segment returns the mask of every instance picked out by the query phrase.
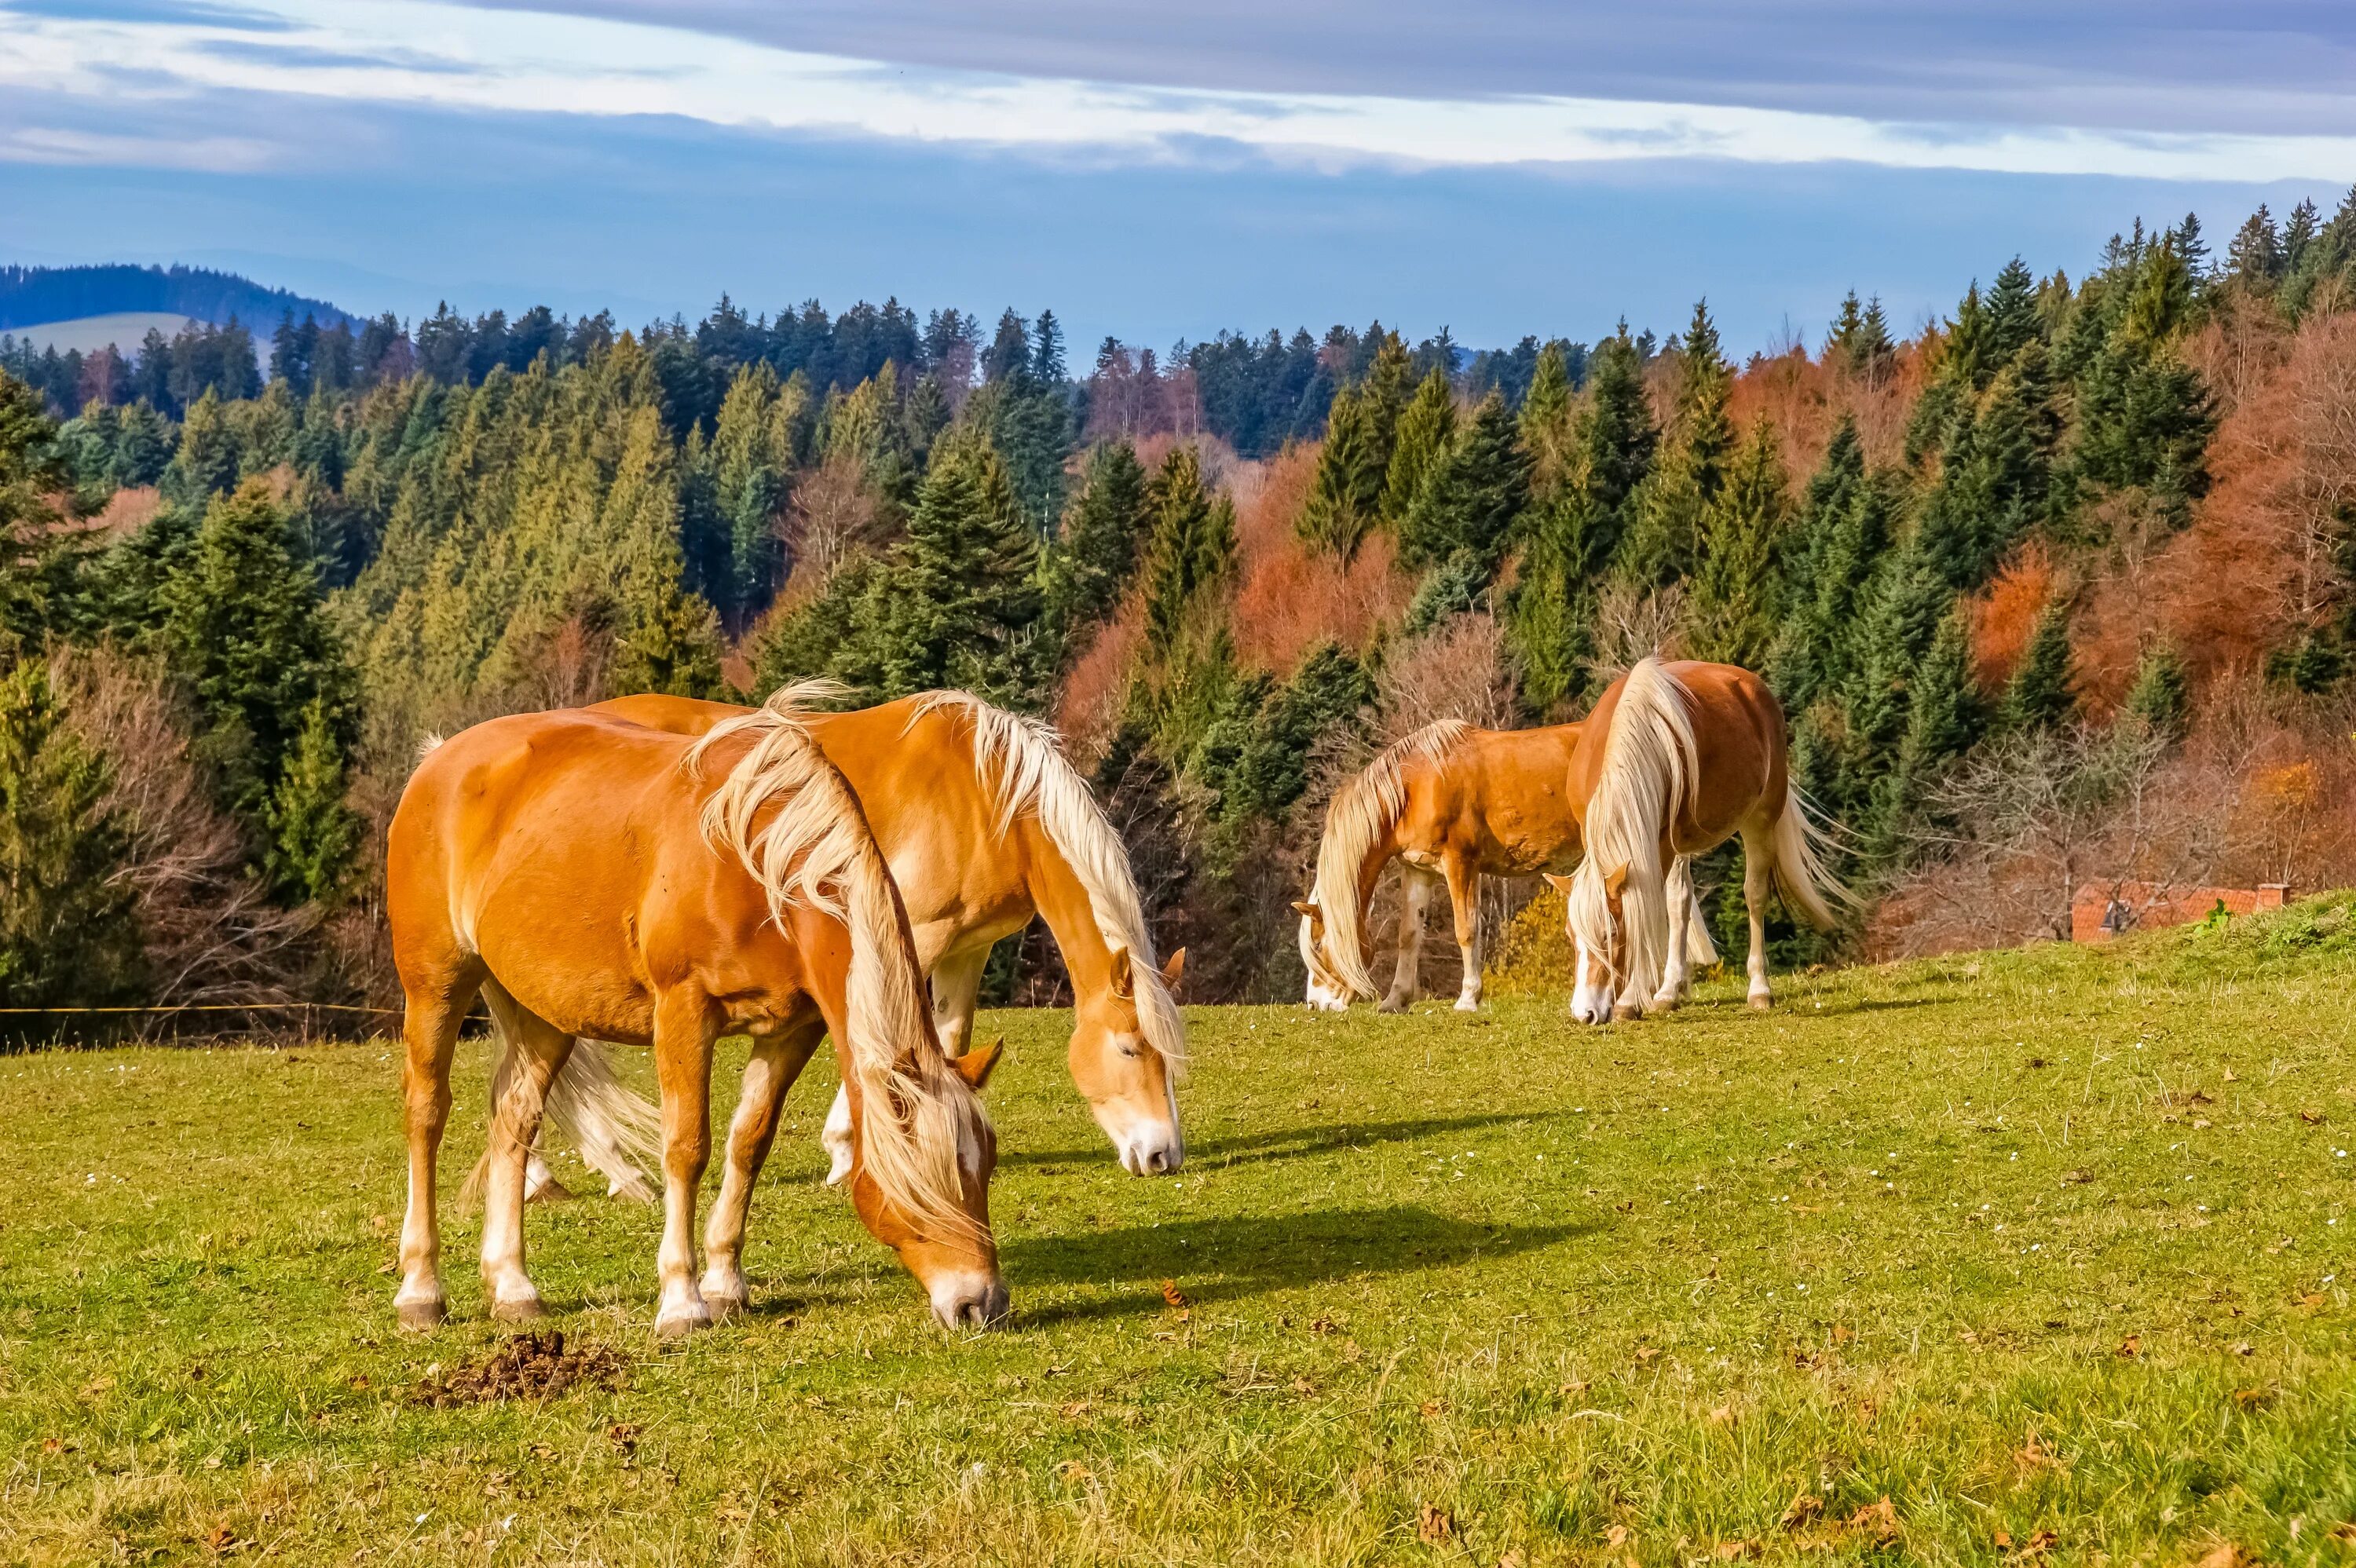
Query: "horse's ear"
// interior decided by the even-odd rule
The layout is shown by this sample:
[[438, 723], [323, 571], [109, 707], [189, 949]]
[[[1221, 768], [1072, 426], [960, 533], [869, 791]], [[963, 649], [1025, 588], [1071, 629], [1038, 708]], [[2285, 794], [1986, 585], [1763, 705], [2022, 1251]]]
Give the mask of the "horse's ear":
[[1113, 995], [1124, 998], [1134, 998], [1134, 975], [1130, 955], [1127, 947], [1116, 947], [1111, 952], [1109, 985]]
[[949, 1059], [951, 1065], [977, 1093], [983, 1089], [1001, 1054], [1004, 1041], [1002, 1036], [987, 1045], [971, 1050], [962, 1056]]
[[1551, 873], [1542, 873], [1547, 882], [1558, 891], [1568, 896], [1573, 888], [1575, 880], [1574, 877]]
[[1320, 913], [1319, 908], [1313, 901], [1292, 901], [1290, 907], [1295, 912], [1306, 918], [1314, 919], [1318, 918]]
[[1182, 947], [1173, 952], [1162, 966], [1162, 973], [1166, 987], [1174, 991], [1181, 983], [1185, 965], [1186, 949]]
[[1607, 875], [1604, 880], [1605, 891], [1610, 897], [1617, 898], [1622, 894], [1628, 879], [1628, 866], [1624, 862]]

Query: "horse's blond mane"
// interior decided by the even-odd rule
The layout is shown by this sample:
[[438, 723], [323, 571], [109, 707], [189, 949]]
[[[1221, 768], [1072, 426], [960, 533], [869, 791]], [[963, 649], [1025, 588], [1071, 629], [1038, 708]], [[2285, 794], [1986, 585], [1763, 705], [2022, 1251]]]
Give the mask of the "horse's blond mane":
[[994, 809], [993, 831], [1002, 836], [1025, 811], [1032, 812], [1086, 892], [1096, 924], [1107, 946], [1130, 952], [1141, 1033], [1173, 1072], [1183, 1071], [1187, 1057], [1183, 1017], [1162, 973], [1124, 845], [1087, 784], [1065, 756], [1055, 730], [1042, 720], [1005, 711], [961, 690], [926, 693], [916, 704], [908, 723], [936, 711], [956, 710], [968, 720], [978, 777]]
[[1370, 997], [1378, 994], [1365, 963], [1361, 885], [1364, 863], [1376, 844], [1389, 833], [1406, 809], [1403, 765], [1412, 761], [1439, 764], [1473, 727], [1462, 720], [1442, 720], [1422, 727], [1391, 744], [1338, 790], [1330, 805], [1321, 841], [1312, 897], [1322, 918], [1325, 937], [1324, 955], [1337, 976], [1356, 994]]
[[1628, 671], [1613, 714], [1597, 781], [1583, 822], [1584, 852], [1567, 898], [1569, 925], [1580, 943], [1600, 955], [1611, 951], [1612, 915], [1605, 880], [1612, 870], [1626, 868], [1622, 910], [1626, 929], [1626, 964], [1614, 979], [1640, 999], [1650, 997], [1660, 982], [1668, 923], [1661, 846], [1665, 829], [1682, 807], [1698, 773], [1697, 752], [1687, 692], [1657, 658], [1647, 656]]
[[978, 1098], [940, 1051], [925, 1000], [924, 982], [884, 860], [853, 792], [808, 733], [801, 718], [808, 704], [833, 694], [826, 682], [782, 688], [759, 709], [719, 722], [688, 751], [685, 765], [695, 773], [717, 749], [745, 741], [747, 748], [703, 805], [701, 827], [708, 843], [734, 856], [764, 888], [771, 913], [781, 923], [795, 904], [843, 919], [851, 936], [845, 1045], [858, 1083], [862, 1167], [886, 1198], [926, 1225], [970, 1235], [980, 1228], [962, 1208], [960, 1164], [976, 1154], [986, 1123]]

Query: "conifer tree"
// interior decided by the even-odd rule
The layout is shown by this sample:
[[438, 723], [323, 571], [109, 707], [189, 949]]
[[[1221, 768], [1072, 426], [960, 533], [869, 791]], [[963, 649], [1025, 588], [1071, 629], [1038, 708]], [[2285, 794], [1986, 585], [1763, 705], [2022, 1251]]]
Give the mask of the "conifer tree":
[[1052, 642], [1068, 657], [1076, 632], [1109, 613], [1130, 584], [1151, 522], [1147, 500], [1148, 479], [1132, 446], [1123, 442], [1101, 444], [1092, 452], [1082, 473], [1081, 485], [1045, 565], [1044, 606]]
[[1705, 513], [1698, 561], [1688, 606], [1697, 656], [1754, 669], [1762, 665], [1781, 612], [1782, 597], [1778, 560], [1787, 509], [1784, 468], [1773, 428], [1763, 414], [1754, 421], [1720, 488]]
[[21, 657], [0, 681], [0, 1000], [13, 1008], [123, 1002], [139, 992], [140, 942], [131, 887], [120, 874], [129, 850], [128, 831], [107, 806], [112, 769], [67, 728], [41, 662]]
[[224, 405], [209, 388], [187, 408], [177, 453], [164, 478], [164, 490], [170, 498], [193, 507], [202, 507], [212, 496], [226, 493], [237, 484], [241, 466], [241, 454]]
[[1303, 539], [1346, 560], [1351, 558], [1376, 520], [1381, 499], [1382, 469], [1375, 464], [1376, 434], [1358, 392], [1345, 387], [1336, 392], [1328, 413], [1326, 433], [1298, 526]]
[[1429, 472], [1451, 445], [1455, 435], [1456, 415], [1453, 395], [1445, 377], [1436, 370], [1426, 377], [1399, 419], [1380, 501], [1381, 514], [1398, 525], [1407, 517]]
[[1640, 589], [1664, 586], [1691, 574], [1697, 562], [1704, 515], [1719, 489], [1735, 438], [1728, 411], [1732, 375], [1721, 354], [1720, 340], [1704, 302], [1698, 304], [1679, 347], [1680, 383], [1663, 450], [1634, 507], [1634, 518], [1622, 542], [1616, 575]]
[[270, 805], [307, 729], [323, 723], [337, 754], [346, 756], [358, 732], [352, 677], [320, 601], [313, 571], [291, 550], [284, 515], [258, 481], [209, 506], [186, 559], [159, 587], [160, 638], [176, 674], [187, 684], [199, 715], [198, 750], [219, 772], [231, 810], [265, 839], [271, 832]]
[[1151, 645], [1164, 650], [1176, 645], [1186, 629], [1188, 613], [1198, 594], [1221, 583], [1230, 568], [1235, 538], [1232, 506], [1223, 495], [1215, 503], [1203, 489], [1198, 453], [1191, 446], [1174, 447], [1157, 472], [1147, 491], [1151, 525], [1146, 558], [1145, 589], [1148, 635]]
[[271, 799], [268, 816], [270, 840], [263, 865], [273, 882], [290, 901], [328, 904], [336, 901], [348, 880], [364, 826], [346, 803], [347, 763], [325, 702], [316, 699], [305, 708], [303, 723]]
[[1527, 460], [1520, 446], [1515, 422], [1500, 392], [1493, 390], [1429, 470], [1401, 526], [1401, 559], [1409, 565], [1434, 565], [1461, 551], [1472, 553], [1494, 571], [1527, 503]]
[[755, 612], [778, 586], [785, 565], [778, 523], [789, 488], [793, 456], [793, 421], [798, 411], [798, 397], [787, 393], [771, 365], [763, 359], [739, 368], [721, 404], [709, 448], [714, 506], [727, 541], [728, 567], [724, 608], [740, 616]]
[[2025, 731], [2054, 728], [2064, 722], [2074, 710], [2075, 701], [2070, 677], [2069, 605], [2059, 599], [2040, 611], [2019, 664], [2007, 688], [2003, 699], [2002, 720], [2008, 731]]
[[2165, 645], [2152, 647], [2144, 654], [2122, 709], [2124, 720], [2171, 742], [2181, 741], [2189, 726], [2190, 707], [2190, 677], [2179, 654]]
[[937, 448], [911, 515], [906, 538], [894, 549], [889, 634], [884, 660], [887, 693], [895, 696], [943, 686], [969, 689], [1003, 704], [1029, 709], [1038, 707], [1039, 537], [1023, 513], [1005, 465], [987, 444], [969, 438]]

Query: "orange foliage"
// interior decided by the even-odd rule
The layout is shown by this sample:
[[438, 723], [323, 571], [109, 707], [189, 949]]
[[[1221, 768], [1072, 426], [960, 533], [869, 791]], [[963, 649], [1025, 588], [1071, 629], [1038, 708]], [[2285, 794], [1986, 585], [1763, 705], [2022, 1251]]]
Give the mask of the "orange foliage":
[[1984, 691], [1993, 693], [2010, 678], [2027, 645], [2037, 618], [2054, 594], [2055, 568], [2040, 543], [2032, 542], [2024, 548], [1969, 605], [1974, 677]]
[[1231, 611], [1231, 632], [1240, 664], [1280, 676], [1289, 674], [1307, 653], [1327, 640], [1355, 651], [1366, 645], [1379, 624], [1397, 620], [1413, 593], [1413, 580], [1395, 568], [1392, 540], [1387, 533], [1371, 534], [1347, 567], [1329, 552], [1312, 547], [1299, 538], [1296, 526], [1314, 476], [1320, 446], [1295, 445], [1262, 463], [1237, 463], [1229, 480], [1237, 508], [1239, 584]]
[[1070, 671], [1058, 699], [1055, 720], [1074, 757], [1086, 764], [1101, 756], [1119, 723], [1122, 700], [1141, 645], [1144, 617], [1142, 598], [1134, 594], [1125, 601], [1113, 619], [1103, 624]]

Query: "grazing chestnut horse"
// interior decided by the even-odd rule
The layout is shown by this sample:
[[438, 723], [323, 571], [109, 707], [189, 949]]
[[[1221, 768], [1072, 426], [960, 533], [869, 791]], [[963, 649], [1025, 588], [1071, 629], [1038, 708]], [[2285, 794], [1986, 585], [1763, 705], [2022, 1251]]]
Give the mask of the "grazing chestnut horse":
[[797, 1073], [824, 1027], [835, 1040], [854, 1118], [851, 1193], [860, 1219], [916, 1275], [944, 1326], [986, 1325], [1008, 1304], [987, 1209], [996, 1142], [969, 1077], [938, 1049], [905, 912], [854, 795], [804, 731], [790, 690], [693, 740], [577, 711], [513, 716], [481, 724], [429, 751], [403, 794], [388, 837], [387, 912], [404, 993], [410, 1188], [396, 1307], [404, 1328], [427, 1328], [443, 1318], [434, 1166], [450, 1104], [450, 1063], [462, 1020], [479, 992], [517, 1061], [492, 1109], [481, 1264], [496, 1318], [534, 1318], [543, 1308], [523, 1265], [524, 1171], [547, 1087], [581, 1036], [652, 1046], [661, 1088], [665, 1218], [658, 1332], [676, 1335], [712, 1320], [693, 1271], [696, 1193], [708, 1159], [710, 1071], [716, 1039], [747, 1032], [780, 1083]]
[[[1123, 845], [1046, 728], [959, 693], [939, 691], [849, 713], [805, 713], [802, 723], [858, 795], [908, 911], [921, 965], [930, 973], [936, 1020], [945, 1050], [957, 1056], [968, 1046], [984, 964], [994, 943], [1042, 915], [1056, 941], [1075, 986], [1076, 1017], [1066, 1059], [1074, 1083], [1133, 1175], [1173, 1173], [1184, 1157], [1173, 1090], [1186, 1056], [1183, 1020], [1171, 992], [1183, 969], [1183, 949], [1158, 970]], [[618, 1190], [629, 1189], [648, 1110], [615, 1076], [600, 1045], [584, 1040], [555, 1087], [551, 1115]], [[717, 1260], [736, 1258], [752, 1184], [767, 1153], [784, 1086], [757, 1051], [746, 1072], [706, 1250]], [[690, 736], [745, 711], [728, 705], [658, 695], [616, 699], [586, 711]], [[823, 1135], [838, 1182], [849, 1167], [849, 1102], [839, 1093]], [[724, 1279], [716, 1263], [704, 1294], [742, 1300], [742, 1279]], [[534, 1157], [534, 1190], [550, 1179]], [[801, 688], [815, 697], [829, 689], [814, 682]]]
[[[1311, 1008], [1341, 1011], [1354, 997], [1376, 995], [1365, 955], [1364, 915], [1381, 874], [1394, 858], [1406, 860], [1400, 943], [1391, 987], [1380, 1005], [1385, 1012], [1402, 1012], [1418, 993], [1422, 928], [1435, 873], [1445, 882], [1463, 968], [1457, 1009], [1477, 1009], [1483, 986], [1478, 901], [1480, 878], [1568, 870], [1579, 862], [1581, 831], [1567, 782], [1585, 726], [1575, 724], [1515, 731], [1482, 731], [1460, 720], [1441, 720], [1416, 731], [1387, 748], [1337, 792], [1326, 814], [1312, 896], [1291, 906], [1301, 917], [1300, 938]], [[1697, 908], [1691, 937], [1703, 964], [1716, 959]]]
[[1587, 720], [1592, 742], [1573, 757], [1568, 784], [1581, 817], [1587, 853], [1571, 877], [1549, 877], [1566, 893], [1566, 925], [1577, 955], [1573, 1016], [1595, 1023], [1676, 1006], [1689, 987], [1694, 955], [1687, 941], [1688, 922], [1669, 917], [1693, 899], [1688, 860], [1739, 834], [1742, 839], [1749, 930], [1749, 1002], [1755, 1008], [1770, 1007], [1763, 912], [1772, 883], [1794, 912], [1823, 930], [1837, 923], [1826, 899], [1847, 897], [1822, 863], [1827, 837], [1788, 778], [1787, 731], [1780, 705], [1759, 676], [1735, 666], [1644, 658], [1608, 689]]

